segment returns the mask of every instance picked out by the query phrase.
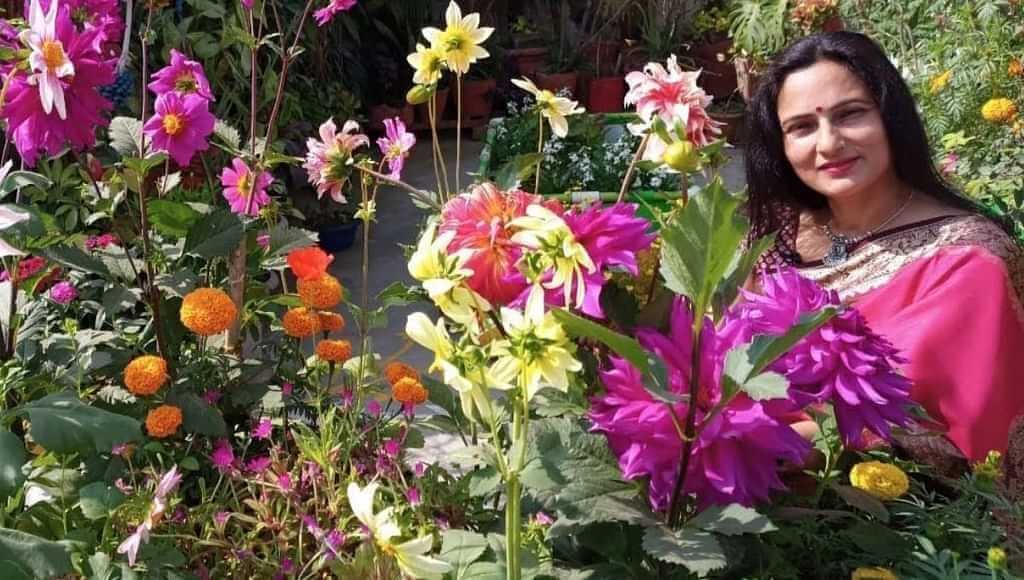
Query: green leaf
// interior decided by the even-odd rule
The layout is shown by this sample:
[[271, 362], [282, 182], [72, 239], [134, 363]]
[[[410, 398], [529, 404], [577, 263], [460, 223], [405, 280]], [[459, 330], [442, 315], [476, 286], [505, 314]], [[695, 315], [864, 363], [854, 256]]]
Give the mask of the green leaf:
[[419, 287], [411, 287], [399, 282], [394, 282], [388, 286], [377, 295], [377, 302], [385, 309], [396, 306], [405, 306], [419, 302], [428, 300], [426, 292]]
[[494, 467], [489, 466], [475, 471], [469, 475], [469, 482], [468, 491], [471, 497], [485, 497], [490, 495], [497, 490], [501, 482], [501, 475]]
[[79, 506], [87, 519], [96, 520], [108, 517], [126, 498], [125, 494], [118, 489], [103, 482], [94, 482], [81, 488], [79, 492]]
[[317, 243], [317, 234], [311, 231], [299, 228], [292, 228], [287, 226], [282, 223], [279, 223], [269, 230], [269, 253], [273, 256], [284, 256], [293, 250], [314, 245]]
[[727, 270], [725, 277], [715, 290], [714, 299], [714, 306], [716, 314], [715, 320], [719, 319], [721, 315], [735, 300], [739, 293], [739, 290], [750, 276], [758, 260], [764, 252], [775, 244], [775, 235], [774, 234], [757, 239], [747, 251], [737, 254]]
[[687, 523], [688, 526], [726, 535], [759, 534], [778, 530], [769, 519], [752, 508], [746, 507], [736, 504], [731, 504], [727, 506], [713, 506], [706, 509]]
[[428, 376], [421, 376], [421, 384], [427, 389], [429, 401], [439, 406], [457, 423], [461, 425], [467, 424], [468, 420], [462, 412], [461, 402], [458, 394], [455, 390], [440, 382]]
[[51, 578], [71, 574], [73, 569], [68, 548], [63, 544], [47, 540], [31, 534], [12, 529], [0, 528], [0, 565], [8, 563], [12, 564], [22, 571], [27, 571], [33, 578]]
[[890, 514], [883, 502], [863, 490], [850, 486], [833, 483], [830, 487], [849, 505], [859, 509], [875, 517], [883, 523], [888, 523], [890, 518]]
[[112, 317], [125, 310], [132, 308], [141, 298], [141, 291], [137, 289], [131, 289], [120, 286], [113, 286], [106, 290], [102, 299], [102, 306], [107, 316]]
[[43, 251], [44, 255], [52, 261], [59, 263], [72, 269], [98, 275], [107, 278], [111, 278], [112, 274], [106, 265], [98, 259], [88, 254], [83, 250], [77, 247], [67, 246], [52, 246]]
[[16, 494], [21, 488], [25, 481], [25, 477], [22, 471], [22, 467], [27, 459], [24, 443], [15, 435], [9, 431], [1, 431], [0, 436], [0, 501]]
[[216, 437], [224, 437], [227, 433], [227, 428], [223, 417], [218, 410], [208, 404], [193, 393], [181, 392], [175, 392], [168, 396], [168, 402], [180, 408], [182, 412], [182, 427], [185, 432]]
[[137, 441], [142, 438], [139, 422], [135, 419], [84, 404], [72, 393], [63, 392], [50, 395], [22, 406], [17, 413], [27, 415], [31, 425], [31, 434], [34, 440], [44, 448], [59, 454], [102, 452], [109, 452], [115, 444]]
[[198, 471], [200, 467], [197, 458], [191, 456], [187, 456], [180, 461], [179, 465], [183, 470], [194, 471]]
[[156, 283], [158, 287], [169, 295], [182, 298], [194, 289], [200, 285], [200, 278], [193, 272], [183, 269], [178, 269], [172, 274], [161, 274], [156, 276]]
[[534, 175], [538, 161], [543, 157], [540, 153], [535, 152], [521, 154], [514, 157], [504, 164], [498, 171], [495, 176], [495, 183], [499, 189], [506, 190], [515, 189], [525, 180]]
[[661, 273], [668, 288], [678, 294], [686, 296], [691, 300], [694, 312], [703, 315], [706, 311], [713, 292], [729, 269], [745, 235], [745, 223], [735, 214], [741, 200], [728, 193], [720, 179], [715, 179], [690, 200], [677, 220], [662, 229]]
[[841, 533], [863, 551], [883, 559], [889, 559], [898, 560], [910, 552], [911, 548], [908, 541], [895, 531], [887, 526], [872, 522], [860, 522]]
[[203, 217], [189, 232], [186, 238], [184, 249], [185, 253], [206, 259], [229, 256], [239, 245], [243, 236], [243, 225], [238, 216], [226, 209], [219, 209]]
[[440, 559], [452, 565], [453, 569], [450, 573], [452, 580], [460, 580], [465, 578], [468, 567], [482, 556], [487, 549], [488, 545], [486, 537], [474, 532], [456, 529], [452, 529], [442, 532], [442, 547], [439, 555]]
[[682, 566], [701, 577], [706, 577], [710, 572], [724, 568], [727, 564], [726, 556], [720, 544], [711, 533], [693, 528], [685, 528], [677, 532], [672, 531], [662, 525], [649, 527], [645, 531], [643, 541], [643, 549], [654, 558], [668, 563]]
[[750, 351], [752, 344], [748, 343], [729, 351], [726, 357], [724, 368], [724, 378], [728, 389], [730, 394], [736, 390], [740, 390], [748, 394], [752, 399], [760, 401], [765, 400], [786, 398], [789, 384], [786, 378], [778, 373], [766, 372], [751, 376], [755, 365], [751, 362]]
[[760, 373], [782, 355], [788, 351], [801, 340], [825, 324], [840, 312], [836, 307], [827, 307], [816, 313], [805, 313], [800, 317], [800, 321], [781, 336], [760, 335], [754, 338], [748, 350], [748, 357], [752, 367], [751, 375]]
[[586, 338], [598, 340], [627, 360], [641, 372], [646, 373], [649, 368], [649, 359], [648, 355], [639, 342], [634, 339], [611, 330], [606, 327], [581, 317], [563, 309], [554, 309], [553, 313], [555, 317], [562, 325], [565, 331], [574, 338]]
[[35, 187], [44, 190], [48, 189], [52, 183], [50, 179], [38, 173], [27, 171], [11, 171], [0, 184], [0, 197], [1, 197], [20, 187]]
[[138, 156], [141, 148], [142, 134], [142, 128], [143, 124], [139, 119], [127, 117], [116, 117], [112, 119], [108, 128], [108, 133], [111, 147], [123, 156]]
[[155, 199], [147, 202], [147, 210], [150, 223], [159, 233], [175, 238], [183, 238], [187, 236], [190, 230], [202, 218], [201, 214], [184, 203], [162, 199]]

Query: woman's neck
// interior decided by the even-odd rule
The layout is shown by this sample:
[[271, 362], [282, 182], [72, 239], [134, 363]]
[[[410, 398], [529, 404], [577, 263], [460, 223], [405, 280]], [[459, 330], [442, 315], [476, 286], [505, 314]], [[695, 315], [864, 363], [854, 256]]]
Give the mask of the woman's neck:
[[854, 235], [862, 234], [868, 231], [873, 231], [893, 216], [908, 200], [911, 188], [894, 177], [874, 186], [866, 188], [862, 193], [853, 196], [828, 200], [831, 217], [830, 226], [834, 232]]

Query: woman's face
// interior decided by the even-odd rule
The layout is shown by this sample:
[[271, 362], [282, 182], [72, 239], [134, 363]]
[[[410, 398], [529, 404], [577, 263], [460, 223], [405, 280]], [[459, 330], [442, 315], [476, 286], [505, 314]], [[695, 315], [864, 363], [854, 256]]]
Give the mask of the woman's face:
[[779, 93], [777, 111], [783, 134], [785, 154], [797, 175], [806, 185], [830, 199], [853, 198], [892, 176], [891, 153], [887, 136], [878, 107], [860, 79], [841, 64], [825, 60], [789, 75], [785, 80]]

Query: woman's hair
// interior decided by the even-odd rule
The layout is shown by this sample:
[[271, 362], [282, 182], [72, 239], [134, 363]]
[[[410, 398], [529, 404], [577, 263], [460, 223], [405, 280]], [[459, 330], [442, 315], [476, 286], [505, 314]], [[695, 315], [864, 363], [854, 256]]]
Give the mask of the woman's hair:
[[974, 202], [960, 195], [945, 182], [936, 170], [925, 130], [909, 88], [879, 45], [863, 34], [841, 31], [811, 35], [796, 41], [779, 54], [765, 72], [750, 105], [747, 117], [746, 173], [749, 195], [749, 214], [752, 224], [751, 237], [755, 238], [792, 226], [787, 220], [792, 219], [794, 210], [823, 208], [827, 202], [825, 197], [808, 186], [796, 175], [785, 154], [782, 131], [777, 112], [778, 95], [787, 76], [821, 61], [831, 61], [846, 67], [864, 83], [879, 109], [886, 132], [896, 175], [914, 189], [956, 207], [975, 212], [981, 211]]

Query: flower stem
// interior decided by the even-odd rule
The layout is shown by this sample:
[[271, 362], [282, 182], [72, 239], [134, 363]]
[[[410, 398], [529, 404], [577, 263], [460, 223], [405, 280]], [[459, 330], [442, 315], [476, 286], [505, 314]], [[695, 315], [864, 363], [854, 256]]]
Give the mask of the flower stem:
[[620, 191], [616, 202], [621, 203], [629, 190], [633, 179], [636, 168], [645, 150], [651, 135], [647, 134], [642, 139], [628, 168], [625, 176], [621, 185]]
[[540, 112], [538, 115], [538, 153], [539, 157], [537, 163], [536, 169], [534, 194], [540, 195], [541, 171], [543, 160], [543, 133], [544, 121], [543, 116]]
[[431, 130], [432, 146], [432, 158], [438, 195], [442, 197], [445, 193], [442, 187], [441, 180], [441, 173], [440, 168], [443, 167], [443, 161], [439, 162], [439, 146], [436, 127], [437, 125], [436, 99], [432, 96], [428, 103], [428, 113]]
[[683, 447], [681, 454], [680, 469], [677, 476], [671, 500], [669, 512], [669, 526], [674, 528], [679, 525], [683, 504], [682, 490], [684, 489], [686, 477], [696, 435], [695, 431], [697, 406], [700, 378], [700, 361], [702, 328], [704, 319], [702, 313], [695, 313], [693, 331], [689, 388], [688, 411], [684, 430]]
[[456, 176], [455, 174], [456, 194], [461, 190], [461, 166], [462, 114], [462, 74], [456, 76], [457, 92], [457, 129], [456, 152]]

